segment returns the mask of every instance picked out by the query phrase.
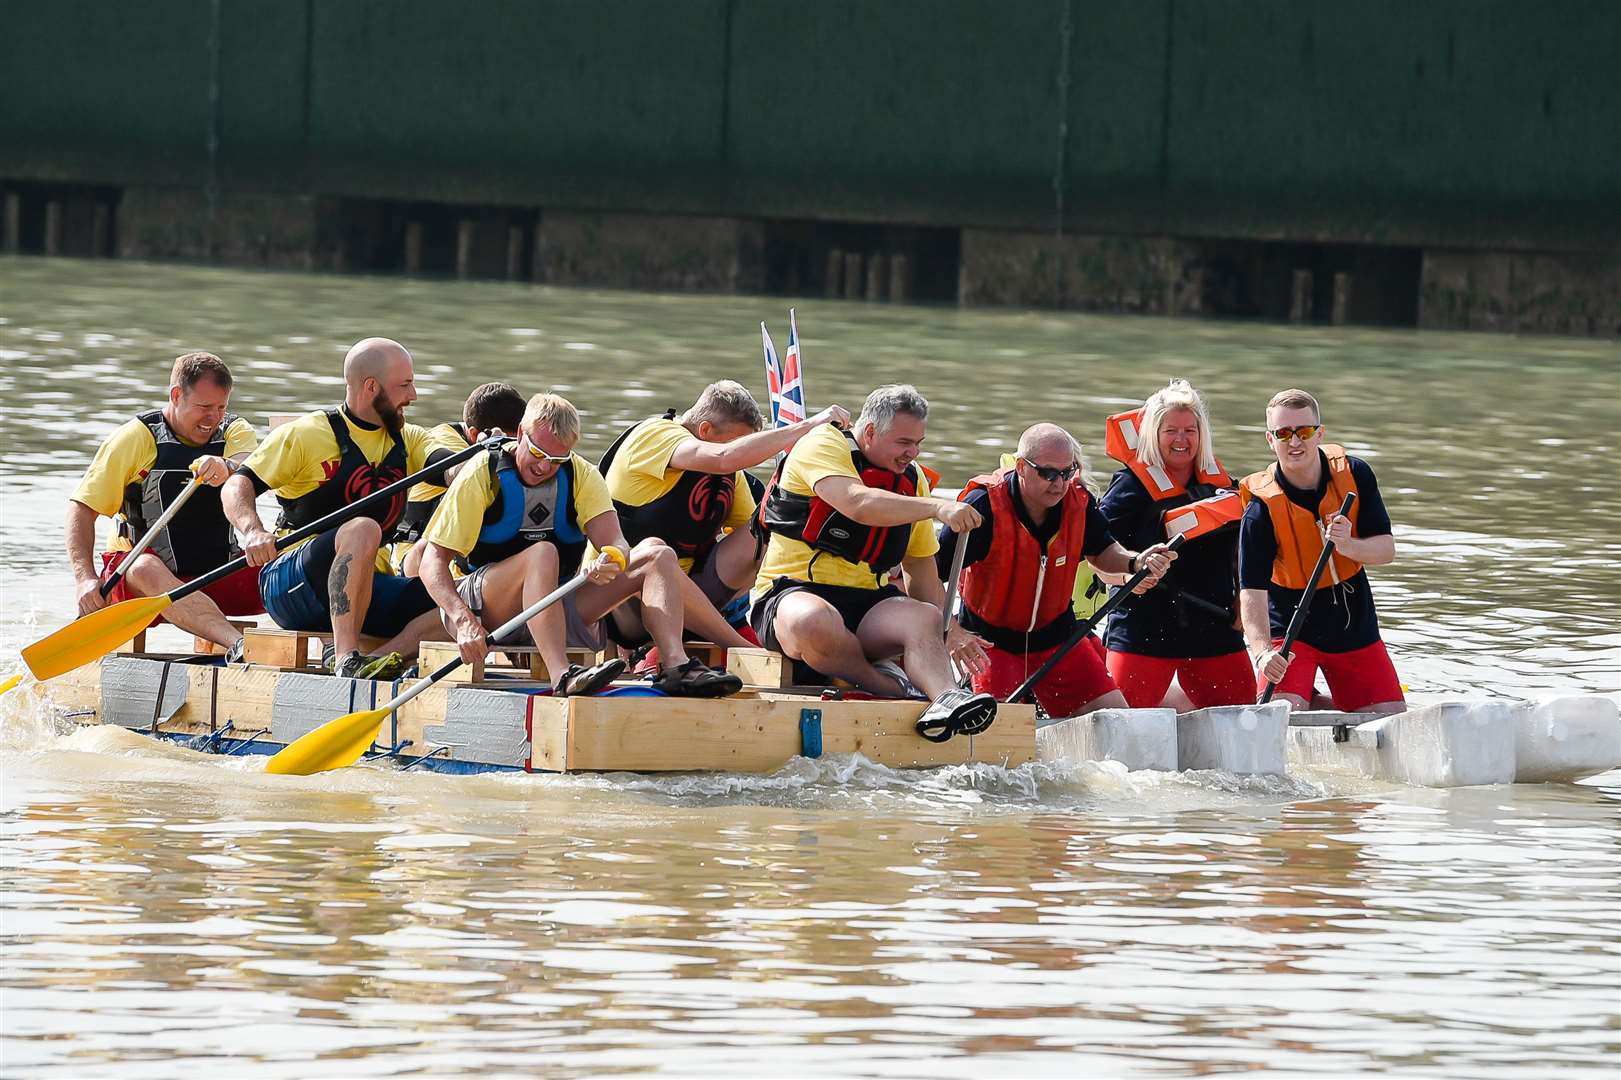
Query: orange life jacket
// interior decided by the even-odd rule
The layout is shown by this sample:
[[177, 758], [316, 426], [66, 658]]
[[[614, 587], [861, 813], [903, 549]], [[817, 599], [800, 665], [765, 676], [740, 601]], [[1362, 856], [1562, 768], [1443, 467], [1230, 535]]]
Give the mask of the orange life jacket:
[[[1320, 448], [1328, 462], [1328, 483], [1315, 515], [1290, 499], [1277, 478], [1278, 464], [1274, 464], [1243, 479], [1239, 486], [1246, 504], [1252, 499], [1260, 499], [1267, 505], [1277, 543], [1271, 582], [1284, 588], [1303, 591], [1324, 546], [1319, 522], [1338, 512], [1346, 494], [1358, 492], [1346, 451], [1340, 445], [1324, 444]], [[1319, 589], [1348, 580], [1362, 569], [1362, 564], [1336, 551], [1329, 562], [1328, 574], [1314, 584]], [[1360, 497], [1352, 506], [1349, 516], [1354, 535], [1361, 502]]]
[[1183, 534], [1190, 540], [1236, 526], [1245, 506], [1229, 475], [1218, 460], [1215, 473], [1197, 469], [1194, 481], [1187, 485], [1178, 484], [1162, 469], [1143, 462], [1138, 455], [1142, 409], [1112, 414], [1106, 421], [1106, 454], [1133, 471], [1155, 502], [1176, 500], [1177, 505], [1161, 512], [1167, 539]]
[[979, 487], [988, 491], [993, 529], [990, 549], [985, 558], [963, 569], [960, 588], [963, 605], [984, 623], [1025, 634], [1049, 625], [1069, 611], [1075, 581], [1082, 558], [1089, 494], [1076, 477], [1056, 511], [1062, 513], [1060, 528], [1043, 549], [1021, 521], [1007, 480], [1013, 470], [1005, 467], [990, 475], [975, 476], [957, 496], [962, 500]]

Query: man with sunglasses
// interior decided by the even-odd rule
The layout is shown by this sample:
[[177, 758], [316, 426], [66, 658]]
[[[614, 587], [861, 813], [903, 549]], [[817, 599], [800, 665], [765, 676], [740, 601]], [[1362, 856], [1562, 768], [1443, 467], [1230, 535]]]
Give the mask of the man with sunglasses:
[[[1267, 440], [1277, 463], [1245, 478], [1239, 486], [1248, 502], [1239, 531], [1240, 604], [1245, 641], [1256, 667], [1258, 687], [1277, 682], [1277, 697], [1300, 709], [1310, 705], [1317, 669], [1322, 669], [1336, 709], [1349, 712], [1394, 712], [1405, 708], [1400, 681], [1382, 641], [1365, 565], [1386, 565], [1395, 558], [1395, 544], [1388, 515], [1371, 468], [1340, 446], [1322, 443], [1321, 410], [1314, 396], [1293, 388], [1274, 395], [1266, 409]], [[1309, 587], [1318, 590], [1289, 657], [1278, 651], [1289, 619]], [[1336, 549], [1319, 581], [1308, 582], [1327, 537]], [[1357, 495], [1348, 517], [1338, 514], [1346, 494]]]
[[[1015, 465], [972, 478], [958, 497], [977, 511], [982, 522], [966, 534], [961, 593], [960, 629], [955, 620], [947, 641], [953, 658], [971, 676], [974, 689], [1004, 699], [1070, 637], [1077, 625], [1071, 597], [1082, 559], [1105, 574], [1132, 574], [1145, 565], [1152, 572], [1134, 591], [1142, 593], [1156, 585], [1178, 555], [1162, 543], [1133, 554], [1114, 540], [1105, 518], [1081, 481], [1082, 462], [1079, 444], [1062, 427], [1045, 422], [1027, 429], [1020, 437]], [[1044, 712], [1053, 717], [1077, 716], [1101, 708], [1125, 708], [1128, 704], [1107, 671], [1102, 650], [1085, 641], [1068, 652], [1033, 691]], [[942, 576], [948, 575], [956, 541], [941, 531], [937, 562]]]
[[[652, 537], [633, 546], [625, 540], [605, 480], [594, 466], [572, 451], [580, 436], [580, 418], [574, 406], [559, 395], [541, 393], [528, 402], [515, 445], [471, 459], [450, 484], [423, 535], [420, 569], [423, 583], [439, 607], [465, 661], [483, 658], [487, 631], [502, 624], [580, 572], [589, 582], [528, 621], [526, 637], [538, 647], [559, 695], [584, 695], [604, 689], [626, 667], [623, 660], [615, 658], [588, 668], [567, 663], [569, 646], [601, 650], [607, 643], [600, 625], [628, 600], [639, 599], [641, 621], [659, 649], [661, 668], [652, 685], [674, 696], [719, 697], [741, 690], [739, 677], [714, 670], [686, 654], [683, 643], [683, 574], [674, 549]], [[629, 564], [622, 573], [613, 561], [600, 555], [588, 561], [588, 547], [600, 551], [610, 545], [628, 552]], [[472, 570], [458, 582], [451, 576], [451, 561], [464, 558]]]

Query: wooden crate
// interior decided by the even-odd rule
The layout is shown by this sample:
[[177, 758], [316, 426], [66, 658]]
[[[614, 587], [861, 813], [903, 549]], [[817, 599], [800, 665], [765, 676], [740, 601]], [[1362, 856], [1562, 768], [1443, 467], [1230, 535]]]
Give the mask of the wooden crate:
[[732, 648], [727, 653], [727, 670], [741, 678], [745, 685], [770, 689], [786, 688], [793, 685], [793, 662], [781, 653], [762, 648]]

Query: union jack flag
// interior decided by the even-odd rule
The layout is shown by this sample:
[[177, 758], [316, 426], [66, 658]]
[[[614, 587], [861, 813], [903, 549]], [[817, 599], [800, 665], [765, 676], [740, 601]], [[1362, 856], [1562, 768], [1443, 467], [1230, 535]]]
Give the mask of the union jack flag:
[[800, 352], [794, 310], [790, 308], [790, 334], [786, 355], [780, 359], [764, 322], [761, 327], [772, 420], [775, 427], [787, 426], [804, 420], [806, 416], [804, 393], [801, 371]]

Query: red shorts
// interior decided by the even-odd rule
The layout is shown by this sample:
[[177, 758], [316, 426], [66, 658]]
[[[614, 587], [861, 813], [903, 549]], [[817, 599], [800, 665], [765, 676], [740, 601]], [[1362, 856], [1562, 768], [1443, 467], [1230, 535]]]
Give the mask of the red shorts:
[[[1297, 641], [1292, 648], [1291, 662], [1276, 692], [1292, 694], [1308, 702], [1312, 699], [1316, 673], [1321, 669], [1327, 682], [1335, 709], [1346, 712], [1359, 711], [1374, 703], [1405, 701], [1397, 673], [1382, 641], [1377, 641], [1363, 648], [1343, 653], [1323, 652]], [[1257, 677], [1258, 691], [1265, 691], [1266, 679]], [[1282, 645], [1279, 639], [1272, 642], [1273, 649]]]
[[1257, 698], [1254, 688], [1254, 669], [1247, 652], [1242, 649], [1229, 654], [1200, 658], [1165, 658], [1111, 651], [1107, 655], [1108, 672], [1133, 708], [1159, 707], [1174, 675], [1183, 691], [1196, 708], [1254, 703]]
[[[1117, 689], [1105, 666], [1103, 647], [1096, 637], [1090, 636], [1071, 650], [1034, 688], [1034, 697], [1050, 717], [1060, 718], [1073, 715], [1090, 702]], [[1022, 654], [991, 647], [986, 650], [991, 664], [989, 673], [974, 676], [972, 682], [975, 692], [986, 692], [1004, 700], [1058, 648]]]
[[[226, 617], [241, 617], [263, 614], [265, 610], [260, 595], [258, 582], [260, 567], [246, 567], [204, 588], [201, 592], [212, 599]], [[128, 552], [109, 552], [101, 553], [102, 569], [99, 580], [106, 581]], [[126, 579], [121, 578], [106, 598], [109, 604], [131, 599], [133, 595], [128, 589]], [[161, 616], [154, 621], [154, 625], [166, 622]]]

